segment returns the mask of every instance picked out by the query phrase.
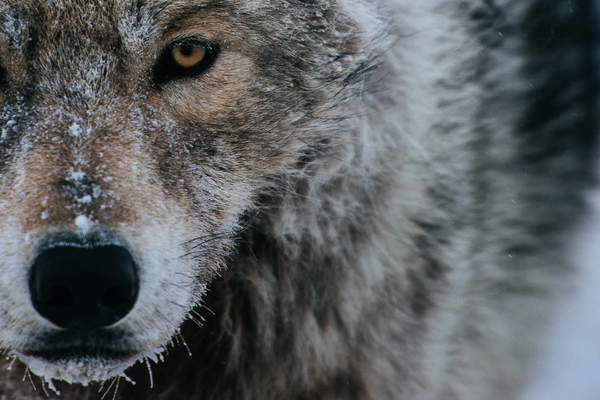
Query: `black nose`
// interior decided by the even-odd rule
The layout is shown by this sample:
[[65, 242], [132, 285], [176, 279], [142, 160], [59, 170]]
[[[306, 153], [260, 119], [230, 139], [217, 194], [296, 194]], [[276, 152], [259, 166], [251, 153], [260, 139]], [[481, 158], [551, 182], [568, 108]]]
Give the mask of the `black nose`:
[[83, 330], [109, 326], [125, 317], [133, 307], [137, 299], [139, 288], [139, 281], [134, 263], [130, 254], [124, 247], [113, 245], [82, 247], [74, 245], [61, 245], [44, 250], [36, 258], [31, 269], [29, 283], [32, 302], [38, 313], [59, 327]]

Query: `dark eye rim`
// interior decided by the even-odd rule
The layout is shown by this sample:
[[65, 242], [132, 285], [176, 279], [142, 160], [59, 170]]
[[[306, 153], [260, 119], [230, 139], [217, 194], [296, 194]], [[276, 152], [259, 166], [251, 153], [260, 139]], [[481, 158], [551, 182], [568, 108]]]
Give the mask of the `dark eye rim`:
[[7, 70], [1, 66], [0, 67], [0, 88], [2, 88], [6, 86], [7, 82]]
[[[219, 45], [194, 38], [192, 39], [179, 40], [172, 43], [166, 47], [160, 56], [153, 70], [153, 75], [154, 81], [158, 84], [163, 84], [171, 81], [198, 76], [211, 67], [218, 55], [220, 50]], [[206, 48], [206, 54], [203, 60], [197, 65], [191, 68], [184, 68], [178, 65], [174, 60], [172, 56], [172, 50], [176, 47], [181, 45], [200, 46]]]

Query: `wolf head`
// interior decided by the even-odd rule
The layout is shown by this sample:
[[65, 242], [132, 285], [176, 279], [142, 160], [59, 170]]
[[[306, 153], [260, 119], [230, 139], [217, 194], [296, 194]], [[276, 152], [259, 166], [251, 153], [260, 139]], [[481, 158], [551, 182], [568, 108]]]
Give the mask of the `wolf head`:
[[325, 140], [326, 123], [317, 119], [329, 110], [336, 93], [353, 83], [353, 73], [364, 66], [357, 51], [357, 28], [348, 18], [335, 15], [329, 2], [286, 1], [275, 9], [269, 1], [151, 0], [67, 1], [0, 1], [0, 237], [0, 346], [26, 363], [34, 374], [85, 384], [118, 375], [135, 362], [161, 353], [218, 272], [233, 246], [241, 215], [250, 215], [260, 192], [280, 182], [287, 168], [298, 163], [305, 151]]

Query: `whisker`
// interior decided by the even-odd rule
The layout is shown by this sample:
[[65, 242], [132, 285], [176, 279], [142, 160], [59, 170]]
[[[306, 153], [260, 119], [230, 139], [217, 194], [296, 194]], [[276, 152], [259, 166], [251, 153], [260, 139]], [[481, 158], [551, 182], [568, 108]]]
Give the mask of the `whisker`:
[[192, 353], [187, 343], [181, 334], [176, 335], [180, 338], [181, 338], [181, 340], [186, 349], [187, 349], [189, 356], [192, 356]]
[[210, 312], [213, 316], [216, 315], [215, 312], [214, 312], [209, 308], [205, 305], [203, 304], [199, 304], [199, 306], [205, 309]]
[[29, 367], [27, 365], [25, 372], [25, 373], [22, 380], [24, 382], [27, 376], [29, 379], [30, 383], [31, 383], [34, 390], [37, 391], [37, 389], [32, 379], [32, 378]]
[[104, 394], [102, 396], [100, 400], [104, 400], [105, 396], [109, 393], [111, 389], [117, 380], [119, 378], [114, 378]]
[[192, 313], [202, 321], [205, 321], [205, 319], [201, 314], [196, 311], [192, 309], [192, 310], [189, 311], [189, 313]]
[[46, 397], [50, 397], [50, 396], [46, 388], [46, 383], [47, 383], [43, 377], [42, 378], [42, 388], [46, 396]]
[[145, 363], [146, 363], [149, 374], [150, 382], [150, 388], [153, 388], [153, 375], [150, 363], [148, 357], [145, 357]]
[[[18, 357], [14, 356], [13, 355], [12, 360], [7, 368], [7, 370], [12, 370], [12, 368], [14, 364], [17, 359], [17, 358]], [[9, 359], [8, 357], [7, 360]]]
[[115, 400], [116, 398], [117, 393], [119, 388], [120, 380], [121, 376], [117, 377], [117, 381], [113, 396], [112, 400]]

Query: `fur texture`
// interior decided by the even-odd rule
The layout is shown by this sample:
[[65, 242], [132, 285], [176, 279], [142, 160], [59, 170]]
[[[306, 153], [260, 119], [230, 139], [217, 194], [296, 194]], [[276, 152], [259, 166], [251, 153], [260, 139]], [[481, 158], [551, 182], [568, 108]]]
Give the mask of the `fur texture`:
[[[568, 236], [585, 212], [581, 196], [592, 182], [598, 106], [596, 7], [592, 0], [460, 1], [250, 0], [0, 0], [0, 255], [0, 341], [16, 371], [2, 373], [0, 394], [11, 399], [32, 399], [52, 388], [67, 399], [99, 398], [98, 390], [121, 399], [304, 400], [513, 399], [530, 378], [555, 302], [570, 290], [573, 272], [566, 250]], [[59, 328], [33, 308], [29, 280], [38, 256], [49, 248], [64, 246], [91, 248], [111, 245], [127, 249], [136, 265], [140, 291], [133, 309], [113, 326], [86, 330]], [[194, 76], [178, 76], [167, 52], [189, 43], [209, 51], [214, 62]]]

